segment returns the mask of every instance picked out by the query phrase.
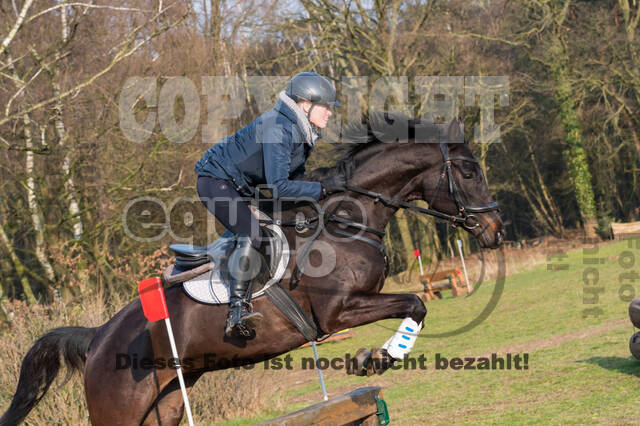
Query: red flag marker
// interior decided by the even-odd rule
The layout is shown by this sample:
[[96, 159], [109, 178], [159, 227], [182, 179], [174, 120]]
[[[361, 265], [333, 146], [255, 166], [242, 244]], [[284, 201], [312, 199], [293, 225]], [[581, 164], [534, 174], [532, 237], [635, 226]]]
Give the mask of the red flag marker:
[[418, 258], [419, 256], [420, 258], [420, 251], [419, 249], [415, 249], [414, 252], [414, 257]]
[[161, 279], [156, 277], [144, 280], [139, 282], [138, 289], [143, 310], [145, 317], [151, 322], [169, 318], [169, 315], [162, 285]]
[[185, 385], [181, 369], [180, 360], [177, 351], [170, 321], [169, 314], [163, 289], [161, 279], [157, 277], [148, 279], [139, 282], [138, 289], [144, 314], [148, 321], [153, 322], [164, 319], [168, 334], [173, 357], [176, 362], [176, 370], [187, 414], [188, 421], [190, 426], [194, 425]]

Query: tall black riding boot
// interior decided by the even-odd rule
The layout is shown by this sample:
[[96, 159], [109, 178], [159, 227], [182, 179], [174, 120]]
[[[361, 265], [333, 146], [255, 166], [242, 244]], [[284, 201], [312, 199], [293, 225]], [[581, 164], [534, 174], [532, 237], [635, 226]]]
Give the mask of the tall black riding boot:
[[228, 276], [230, 296], [229, 310], [224, 334], [230, 337], [250, 337], [255, 328], [259, 325], [263, 318], [262, 314], [258, 312], [252, 312], [251, 298], [254, 279], [259, 276], [264, 266], [264, 261], [261, 254], [254, 248], [248, 238], [241, 238], [238, 242], [228, 261]]

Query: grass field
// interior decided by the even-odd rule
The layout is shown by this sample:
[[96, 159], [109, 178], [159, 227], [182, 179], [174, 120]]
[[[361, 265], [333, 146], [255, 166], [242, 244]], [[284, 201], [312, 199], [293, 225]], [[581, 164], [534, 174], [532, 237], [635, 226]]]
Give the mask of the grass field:
[[[598, 249], [575, 249], [560, 257], [555, 251], [559, 245], [508, 252], [507, 269], [511, 272], [504, 280], [504, 289], [494, 310], [486, 320], [467, 332], [446, 337], [433, 336], [439, 333], [450, 332], [466, 324], [483, 311], [499, 286], [490, 281], [484, 282], [471, 297], [452, 298], [447, 291], [443, 300], [428, 303], [426, 324], [411, 354], [413, 358], [426, 357], [425, 368], [389, 371], [383, 375], [366, 378], [347, 376], [343, 368], [323, 370], [329, 396], [337, 396], [360, 387], [376, 385], [382, 386], [393, 424], [451, 424], [590, 423], [640, 424], [637, 408], [640, 362], [631, 358], [627, 344], [634, 331], [628, 317], [628, 302], [640, 292], [640, 248], [626, 242], [605, 243]], [[197, 424], [252, 424], [323, 400], [316, 371], [301, 368], [303, 358], [311, 359], [313, 350], [309, 347], [290, 352], [292, 369], [265, 370], [262, 363], [247, 371], [226, 370], [206, 374], [196, 385], [190, 397]], [[77, 303], [28, 306], [18, 301], [4, 306], [13, 319], [0, 330], [0, 341], [6, 358], [0, 369], [0, 407], [6, 408], [13, 394], [22, 358], [37, 338], [49, 329], [65, 325], [97, 326], [127, 304], [128, 298], [107, 299], [97, 295]], [[54, 386], [27, 418], [26, 424], [88, 424], [81, 377], [76, 375], [64, 387]], [[346, 353], [353, 354], [361, 347], [381, 346], [396, 329], [401, 320], [388, 320], [355, 329], [354, 338], [318, 346], [320, 357], [343, 360]], [[498, 356], [528, 354], [527, 370], [456, 370], [435, 368], [435, 357], [490, 357], [494, 353]], [[407, 291], [409, 286], [390, 279], [385, 287], [386, 292]], [[470, 268], [472, 277], [481, 269], [474, 263]], [[565, 241], [561, 247], [570, 247], [574, 243]], [[498, 269], [493, 260], [492, 275]], [[542, 264], [547, 252], [552, 255]]]
[[[600, 423], [639, 424], [638, 406], [640, 363], [629, 354], [628, 341], [634, 330], [627, 313], [629, 302], [636, 292], [640, 297], [640, 281], [622, 280], [627, 273], [640, 270], [640, 243], [618, 242], [600, 246], [598, 250], [580, 249], [568, 252], [566, 257], [553, 256], [546, 264], [506, 277], [504, 291], [495, 310], [483, 323], [465, 333], [448, 337], [429, 337], [425, 335], [454, 330], [474, 318], [488, 304], [496, 283], [486, 282], [471, 297], [449, 298], [429, 303], [426, 325], [412, 352], [414, 358], [424, 353], [426, 369], [388, 371], [384, 375], [365, 378], [348, 377], [343, 370], [333, 369], [324, 370], [329, 396], [335, 396], [363, 386], [382, 385], [393, 424], [454, 423], [518, 424], [523, 423]], [[281, 407], [255, 417], [230, 420], [227, 424], [250, 424], [321, 401], [322, 397], [316, 371], [301, 369], [301, 358], [313, 356], [311, 347], [293, 351], [292, 370], [267, 371], [279, 385], [277, 389], [265, 389]], [[389, 320], [355, 329], [354, 338], [318, 346], [320, 356], [328, 358], [343, 357], [361, 347], [381, 346], [397, 327], [400, 320]], [[482, 357], [494, 354], [528, 354], [528, 370], [436, 370], [434, 357]], [[599, 315], [586, 315], [596, 308]], [[399, 289], [393, 285], [387, 291]]]

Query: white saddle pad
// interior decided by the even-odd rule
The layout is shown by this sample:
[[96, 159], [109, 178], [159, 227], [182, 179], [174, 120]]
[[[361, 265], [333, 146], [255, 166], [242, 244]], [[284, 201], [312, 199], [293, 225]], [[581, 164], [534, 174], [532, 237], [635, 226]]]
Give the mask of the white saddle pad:
[[[189, 297], [199, 302], [207, 304], [229, 304], [229, 290], [227, 286], [220, 276], [219, 266], [217, 264], [212, 270], [183, 283], [183, 288]], [[279, 238], [273, 240], [278, 247], [274, 252], [280, 254], [270, 266], [272, 278], [259, 290], [253, 293], [252, 300], [264, 294], [267, 288], [281, 280], [285, 273], [290, 257], [289, 246], [283, 231], [280, 227], [274, 224], [264, 226]]]

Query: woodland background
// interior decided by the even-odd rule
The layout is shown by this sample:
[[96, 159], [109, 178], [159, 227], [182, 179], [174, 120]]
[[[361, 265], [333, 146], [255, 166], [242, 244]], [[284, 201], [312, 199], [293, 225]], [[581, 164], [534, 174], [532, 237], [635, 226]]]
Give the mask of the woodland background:
[[[208, 110], [202, 101], [200, 126], [190, 142], [172, 143], [157, 125], [146, 143], [133, 143], [124, 136], [119, 126], [119, 96], [129, 76], [156, 77], [159, 88], [169, 76], [187, 76], [200, 88], [202, 76], [237, 76], [243, 84], [253, 76], [291, 76], [300, 71], [314, 70], [333, 79], [339, 90], [342, 77], [367, 76], [370, 81], [387, 76], [465, 76], [509, 76], [509, 106], [495, 108], [495, 122], [501, 126], [501, 144], [472, 144], [507, 223], [507, 239], [513, 244], [547, 235], [562, 239], [582, 233], [610, 239], [610, 222], [640, 220], [639, 164], [640, 160], [640, 5], [638, 0], [565, 1], [485, 1], [306, 0], [287, 2], [271, 0], [126, 1], [0, 0], [0, 145], [0, 300], [21, 299], [30, 304], [82, 298], [94, 294], [133, 297], [137, 281], [157, 273], [170, 261], [167, 238], [145, 244], [125, 235], [122, 215], [130, 201], [143, 195], [170, 201], [195, 195], [194, 163], [217, 138], [204, 143], [202, 133]], [[412, 267], [414, 248], [422, 248], [425, 263], [452, 256], [456, 238], [463, 238], [467, 252], [478, 249], [466, 235], [430, 219], [399, 211], [390, 224], [387, 242], [392, 274]], [[207, 213], [199, 203], [177, 203], [171, 215], [172, 228], [202, 244], [214, 237], [201, 230]], [[261, 112], [246, 90], [246, 107], [240, 118], [227, 122], [227, 130], [241, 128]], [[331, 145], [321, 141], [307, 169], [328, 164], [334, 159]], [[480, 121], [479, 107], [460, 107], [468, 133]], [[153, 109], [141, 102], [136, 106], [140, 123]], [[418, 116], [425, 100], [411, 97], [410, 104]], [[162, 222], [161, 212], [151, 209], [152, 222]]]

